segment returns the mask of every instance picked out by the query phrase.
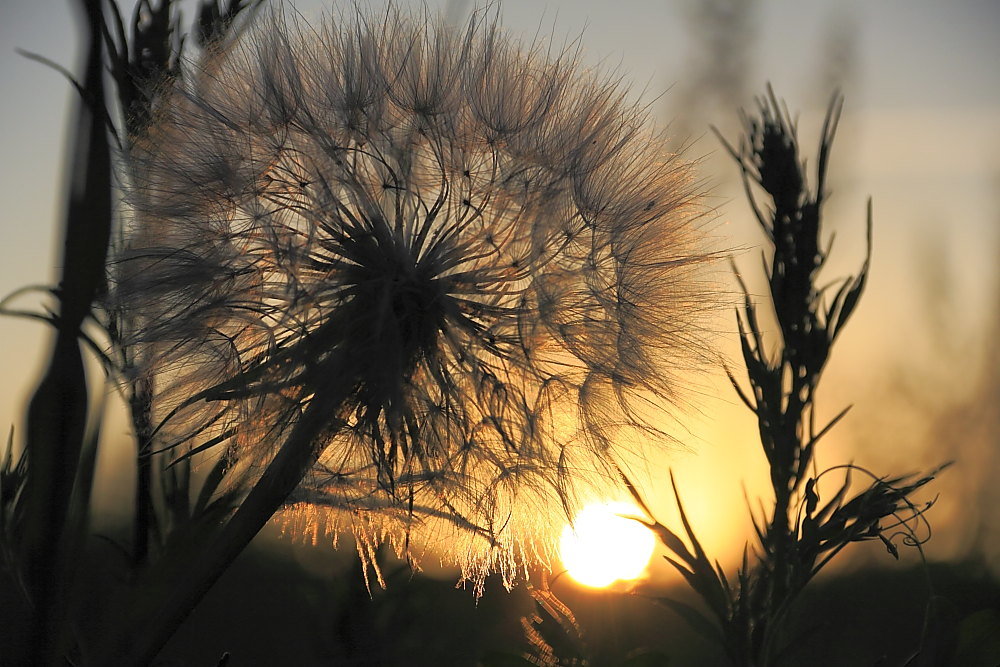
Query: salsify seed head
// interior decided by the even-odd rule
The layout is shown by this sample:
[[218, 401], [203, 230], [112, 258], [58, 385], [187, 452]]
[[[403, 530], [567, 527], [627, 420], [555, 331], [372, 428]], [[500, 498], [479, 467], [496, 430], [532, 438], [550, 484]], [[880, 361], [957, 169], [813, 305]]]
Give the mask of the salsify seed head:
[[704, 248], [700, 208], [687, 163], [668, 153], [640, 106], [629, 102], [617, 78], [582, 69], [573, 48], [515, 41], [500, 31], [491, 12], [478, 12], [461, 28], [391, 7], [381, 12], [352, 10], [316, 26], [276, 14], [265, 15], [236, 42], [210, 51], [159, 97], [148, 135], [133, 138], [129, 156], [132, 218], [117, 293], [120, 307], [137, 323], [129, 342], [143, 349], [137, 371], [156, 378], [157, 448], [217, 442], [246, 481], [260, 474], [311, 402], [329, 406], [328, 426], [314, 443], [318, 463], [290, 499], [300, 516], [353, 530], [365, 546], [387, 538], [409, 546], [436, 540], [438, 552], [454, 555], [472, 577], [497, 568], [509, 575], [517, 564], [542, 553], [586, 490], [607, 487], [618, 456], [663, 433], [664, 408], [676, 405], [693, 363], [708, 357], [704, 317], [715, 303], [700, 275], [713, 254]]

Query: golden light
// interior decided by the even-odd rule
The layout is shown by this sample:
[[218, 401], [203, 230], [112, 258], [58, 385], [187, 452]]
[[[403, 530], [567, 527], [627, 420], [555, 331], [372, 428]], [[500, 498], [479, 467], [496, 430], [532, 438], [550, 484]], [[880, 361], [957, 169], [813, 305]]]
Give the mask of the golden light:
[[632, 580], [641, 576], [649, 562], [655, 545], [655, 535], [642, 525], [626, 516], [642, 517], [641, 511], [633, 505], [625, 503], [601, 503], [587, 506], [576, 515], [573, 525], [567, 525], [562, 534], [560, 542], [560, 557], [570, 576], [583, 585], [596, 588], [604, 587], [620, 580]]

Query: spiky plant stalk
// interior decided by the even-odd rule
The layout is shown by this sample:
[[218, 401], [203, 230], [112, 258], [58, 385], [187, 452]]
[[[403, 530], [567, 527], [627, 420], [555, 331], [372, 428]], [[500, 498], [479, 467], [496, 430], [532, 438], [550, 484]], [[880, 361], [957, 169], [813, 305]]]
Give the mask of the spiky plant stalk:
[[[849, 543], [879, 538], [894, 557], [899, 555], [891, 537], [903, 533], [907, 544], [919, 544], [913, 528], [930, 504], [917, 508], [910, 499], [914, 491], [929, 482], [934, 476], [877, 477], [855, 465], [841, 465], [815, 473], [814, 455], [817, 442], [847, 413], [846, 408], [819, 429], [816, 425], [815, 402], [818, 385], [833, 345], [856, 308], [868, 275], [871, 239], [871, 204], [868, 208], [868, 253], [858, 275], [841, 280], [833, 291], [817, 286], [818, 275], [828, 259], [829, 247], [822, 242], [821, 214], [826, 195], [826, 178], [831, 146], [842, 107], [842, 96], [834, 95], [822, 128], [814, 185], [810, 189], [792, 120], [771, 89], [759, 103], [757, 116], [744, 115], [745, 136], [737, 149], [722, 141], [739, 165], [750, 205], [772, 249], [764, 270], [780, 338], [773, 352], [768, 350], [754, 301], [740, 278], [746, 300], [738, 321], [750, 392], [745, 392], [732, 373], [729, 378], [742, 400], [756, 416], [761, 444], [768, 463], [774, 504], [768, 515], [754, 517], [757, 545], [745, 551], [743, 565], [732, 579], [706, 554], [684, 512], [676, 484], [672, 488], [681, 512], [684, 538], [652, 518], [639, 493], [630, 485], [633, 495], [651, 518], [648, 523], [671, 553], [667, 558], [705, 602], [710, 615], [667, 597], [659, 600], [681, 614], [695, 629], [723, 645], [734, 664], [746, 667], [777, 665], [789, 643], [784, 624], [797, 596], [816, 573]], [[821, 506], [818, 481], [832, 471], [843, 471], [846, 477], [834, 497]], [[865, 490], [850, 497], [851, 472], [869, 475], [873, 481]], [[759, 206], [756, 193], [761, 190], [771, 202], [768, 207]]]
[[85, 522], [87, 499], [74, 489], [88, 488], [92, 472], [87, 433], [88, 391], [79, 341], [80, 329], [104, 281], [105, 260], [111, 228], [110, 157], [104, 109], [103, 52], [100, 31], [103, 21], [99, 0], [85, 0], [80, 3], [84, 28], [86, 61], [75, 130], [64, 240], [63, 267], [58, 289], [59, 311], [51, 320], [57, 332], [49, 366], [28, 407], [25, 452], [28, 458], [24, 488], [18, 499], [17, 524], [20, 566], [33, 612], [30, 640], [32, 664], [50, 664], [61, 652], [65, 638], [62, 618], [66, 610], [69, 569], [77, 556], [72, 538], [79, 532], [75, 523]]
[[[81, 584], [101, 416], [100, 404], [91, 409], [80, 342], [87, 344], [108, 374], [122, 377], [138, 443], [133, 554], [134, 567], [141, 568], [148, 556], [150, 535], [162, 536], [154, 508], [153, 476], [159, 461], [149, 453], [151, 388], [147, 377], [128, 374], [134, 366], [131, 351], [122, 345], [120, 314], [106, 309], [107, 258], [115, 215], [112, 157], [114, 143], [120, 148], [144, 132], [151, 118], [157, 82], [175, 73], [182, 43], [172, 0], [140, 0], [133, 15], [130, 34], [126, 31], [116, 2], [103, 3], [83, 0], [80, 11], [85, 63], [81, 80], [59, 65], [29, 51], [21, 54], [51, 67], [69, 78], [79, 96], [70, 161], [71, 175], [66, 216], [62, 270], [58, 288], [22, 288], [0, 301], [0, 313], [47, 322], [55, 331], [55, 342], [49, 365], [28, 407], [24, 453], [14, 465], [12, 431], [0, 475], [0, 548], [5, 572], [30, 611], [22, 646], [13, 646], [14, 654], [1, 656], [4, 661], [41, 665], [85, 660], [74, 617]], [[219, 38], [246, 6], [244, 0], [231, 0], [223, 10], [215, 0], [204, 0], [197, 31], [206, 40]], [[9, 307], [15, 296], [40, 290], [56, 298], [58, 305], [40, 312]], [[94, 340], [84, 323], [101, 324], [113, 350]], [[201, 495], [210, 497], [219, 482], [210, 475]], [[214, 515], [212, 502], [198, 502], [203, 514]], [[163, 477], [180, 481], [186, 492], [186, 482], [174, 474]], [[110, 74], [111, 89], [107, 91], [106, 72]]]
[[[762, 605], [777, 612], [784, 609], [793, 591], [797, 592], [805, 582], [796, 581], [806, 573], [796, 571], [798, 540], [792, 502], [809, 475], [816, 441], [846, 413], [841, 412], [817, 434], [815, 429], [814, 398], [833, 343], [854, 310], [867, 279], [869, 256], [856, 277], [844, 279], [828, 307], [822, 303], [822, 292], [815, 281], [828, 256], [821, 248], [820, 216], [826, 192], [826, 176], [829, 154], [842, 106], [842, 97], [834, 96], [822, 128], [814, 191], [809, 192], [793, 124], [769, 89], [767, 101], [759, 105], [760, 119], [744, 117], [746, 137], [738, 152], [726, 143], [727, 149], [739, 163], [754, 214], [773, 247], [770, 267], [764, 267], [782, 343], [775, 354], [767, 353], [753, 303], [744, 284], [744, 317], [739, 318], [743, 354], [754, 399], [747, 397], [734, 379], [733, 386], [757, 417], [762, 447], [767, 458], [775, 503], [770, 519], [757, 527], [768, 571]], [[750, 639], [752, 651], [768, 655], [771, 633], [756, 631]], [[767, 215], [756, 204], [750, 181], [763, 189], [773, 203]], [[871, 211], [870, 206], [867, 224], [869, 254], [871, 239]]]

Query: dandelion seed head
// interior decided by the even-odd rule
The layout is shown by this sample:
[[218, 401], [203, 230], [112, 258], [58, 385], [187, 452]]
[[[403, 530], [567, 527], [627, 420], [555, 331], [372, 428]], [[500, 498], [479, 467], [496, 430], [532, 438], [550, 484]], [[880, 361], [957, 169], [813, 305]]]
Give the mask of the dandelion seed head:
[[519, 43], [499, 30], [494, 14], [478, 11], [460, 28], [391, 7], [383, 12], [354, 10], [315, 26], [277, 14], [265, 15], [237, 41], [210, 52], [159, 98], [152, 128], [130, 150], [132, 220], [117, 295], [137, 323], [132, 342], [145, 348], [142, 371], [157, 378], [161, 446], [217, 442], [245, 481], [260, 473], [310, 404], [323, 400], [329, 422], [314, 444], [317, 464], [290, 499], [291, 520], [355, 532], [362, 555], [384, 540], [407, 552], [433, 548], [478, 582], [491, 570], [512, 578], [529, 563], [548, 557], [565, 521], [587, 491], [607, 488], [615, 460], [636, 436], [655, 438], [670, 406], [679, 404], [693, 362], [708, 357], [703, 317], [714, 305], [699, 272], [715, 256], [704, 248], [699, 205], [687, 163], [671, 154], [615, 78], [581, 68], [574, 47]]

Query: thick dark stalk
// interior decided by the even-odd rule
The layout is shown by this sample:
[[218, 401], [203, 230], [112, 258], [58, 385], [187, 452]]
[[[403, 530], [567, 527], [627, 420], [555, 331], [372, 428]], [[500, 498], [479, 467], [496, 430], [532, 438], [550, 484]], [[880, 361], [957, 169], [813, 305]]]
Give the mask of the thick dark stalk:
[[87, 390], [81, 354], [74, 333], [59, 330], [48, 370], [30, 403], [28, 411], [27, 447], [29, 462], [25, 491], [27, 498], [21, 561], [24, 565], [25, 582], [31, 598], [33, 615], [29, 641], [35, 665], [54, 664], [62, 650], [61, 620], [65, 612], [66, 584], [66, 522], [85, 430], [87, 410]]
[[[314, 397], [271, 463], [230, 520], [210, 538], [206, 545], [184, 552], [185, 558], [177, 558], [180, 553], [166, 554], [148, 575], [148, 580], [160, 586], [159, 595], [150, 595], [137, 602], [137, 609], [131, 609], [123, 631], [98, 664], [120, 667], [148, 665], [195, 607], [237, 556], [241, 553], [285, 501], [317, 459], [320, 453], [315, 444], [320, 436], [331, 428], [331, 419], [349, 393], [351, 387], [345, 386]], [[141, 608], [144, 603], [153, 608]]]
[[135, 511], [133, 530], [133, 565], [138, 568], [145, 563], [148, 557], [150, 533], [154, 522], [152, 492], [152, 479], [153, 459], [150, 453], [150, 443], [153, 431], [151, 419], [152, 389], [150, 381], [146, 378], [138, 378], [133, 385], [129, 406], [135, 433], [137, 450], [136, 455], [137, 474], [136, 478]]
[[48, 368], [28, 408], [26, 449], [28, 460], [24, 510], [19, 518], [23, 537], [21, 547], [27, 588], [32, 598], [33, 614], [29, 641], [32, 648], [32, 665], [56, 664], [62, 651], [62, 620], [66, 612], [69, 569], [76, 556], [66, 552], [75, 527], [66, 525], [70, 516], [84, 521], [87, 509], [71, 507], [85, 433], [88, 407], [87, 385], [79, 343], [80, 328], [103, 281], [111, 218], [110, 152], [107, 140], [100, 31], [102, 19], [99, 0], [83, 0], [86, 67], [81, 91], [84, 97], [77, 110], [71, 161], [70, 187], [64, 236], [63, 269], [59, 285], [59, 314], [55, 321], [56, 339]]

